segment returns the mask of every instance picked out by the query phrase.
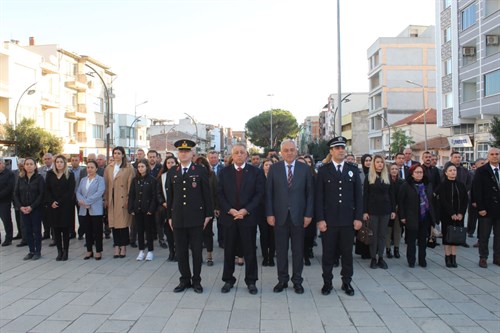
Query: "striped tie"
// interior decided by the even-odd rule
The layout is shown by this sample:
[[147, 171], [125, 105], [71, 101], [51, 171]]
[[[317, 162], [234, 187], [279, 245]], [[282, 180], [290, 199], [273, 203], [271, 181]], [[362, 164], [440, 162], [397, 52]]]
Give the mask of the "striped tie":
[[293, 175], [292, 172], [292, 165], [287, 165], [288, 167], [288, 179], [287, 177], [288, 183], [288, 187], [290, 188], [292, 184]]

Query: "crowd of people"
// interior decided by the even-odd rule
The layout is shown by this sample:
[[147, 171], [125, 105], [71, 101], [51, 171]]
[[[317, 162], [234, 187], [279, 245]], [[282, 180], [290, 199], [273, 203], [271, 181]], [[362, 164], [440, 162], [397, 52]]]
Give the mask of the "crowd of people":
[[[500, 266], [500, 186], [499, 173], [500, 149], [491, 147], [486, 158], [477, 160], [472, 172], [462, 166], [460, 153], [454, 151], [442, 169], [437, 167], [433, 154], [424, 151], [419, 162], [412, 160], [412, 151], [408, 148], [395, 156], [394, 163], [387, 162], [383, 156], [366, 154], [361, 157], [361, 168], [356, 164], [354, 155], [346, 153], [346, 138], [340, 136], [328, 141], [329, 155], [317, 166], [311, 156], [299, 156], [294, 140], [283, 140], [279, 152], [271, 150], [264, 160], [258, 153], [249, 157], [245, 144], [234, 144], [231, 153], [222, 164], [217, 151], [209, 151], [205, 157], [194, 153], [195, 142], [181, 139], [175, 143], [178, 154], [167, 153], [164, 160], [156, 150], [137, 150], [134, 163], [130, 163], [123, 147], [114, 147], [109, 163], [104, 155], [88, 154], [85, 167], [80, 166], [80, 157], [45, 154], [42, 167], [37, 168], [37, 161], [31, 157], [18, 159], [18, 170], [11, 172], [0, 157], [0, 214], [5, 230], [4, 246], [12, 245], [12, 240], [21, 239], [17, 247], [29, 246], [24, 261], [41, 259], [43, 239], [51, 239], [49, 246], [57, 247], [56, 261], [68, 261], [71, 238], [85, 239], [84, 260], [103, 258], [103, 238], [113, 238], [113, 258], [126, 258], [128, 247], [138, 248], [136, 260], [154, 261], [154, 246], [156, 239], [160, 247], [169, 249], [168, 261], [177, 261], [180, 277], [179, 285], [173, 291], [180, 292], [190, 288], [201, 294], [201, 270], [203, 261], [208, 266], [214, 266], [214, 224], [216, 224], [218, 246], [224, 249], [222, 293], [228, 293], [236, 283], [235, 265], [245, 265], [244, 281], [250, 294], [257, 294], [258, 267], [256, 238], [259, 229], [262, 266], [277, 266], [277, 284], [272, 291], [280, 293], [291, 283], [296, 294], [304, 293], [302, 271], [314, 256], [313, 247], [321, 240], [323, 286], [320, 293], [327, 296], [333, 289], [333, 268], [341, 265], [341, 289], [351, 297], [355, 292], [351, 284], [353, 273], [353, 252], [370, 261], [369, 268], [389, 269], [388, 259], [401, 258], [400, 243], [406, 242], [406, 259], [409, 267], [427, 267], [426, 250], [437, 229], [441, 230], [446, 268], [457, 267], [457, 246], [468, 246], [464, 236], [473, 237], [477, 227], [479, 266], [485, 269], [488, 265], [490, 233], [493, 229], [493, 263]], [[366, 244], [356, 239], [356, 234], [364, 226], [372, 231], [371, 243]], [[15, 238], [11, 210], [14, 205], [17, 233]], [[293, 271], [289, 274], [289, 249]], [[468, 216], [467, 227], [463, 220]]]

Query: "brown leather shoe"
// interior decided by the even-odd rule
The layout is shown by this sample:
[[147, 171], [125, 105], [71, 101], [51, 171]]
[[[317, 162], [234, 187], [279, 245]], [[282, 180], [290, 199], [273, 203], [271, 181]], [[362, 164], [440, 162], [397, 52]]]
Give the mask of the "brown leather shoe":
[[493, 263], [496, 265], [500, 266], [500, 258], [494, 258]]
[[479, 267], [483, 268], [487, 268], [488, 264], [487, 266], [487, 262], [486, 258], [480, 258], [479, 265]]

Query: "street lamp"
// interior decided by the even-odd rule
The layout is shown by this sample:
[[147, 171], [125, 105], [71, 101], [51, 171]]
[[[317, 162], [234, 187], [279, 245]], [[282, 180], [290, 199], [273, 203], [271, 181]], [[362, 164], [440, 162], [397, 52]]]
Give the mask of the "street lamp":
[[425, 87], [423, 84], [419, 84], [410, 80], [406, 80], [407, 83], [420, 87], [422, 90], [423, 107], [424, 113], [423, 111], [424, 129], [424, 150], [426, 151], [428, 150], [427, 139], [427, 127], [426, 114], [427, 112], [425, 102]]
[[[337, 61], [337, 69], [338, 91], [338, 99], [342, 98], [341, 97], [341, 90], [342, 92], [341, 85], [341, 34], [340, 30], [341, 26], [340, 21], [340, 0], [337, 0]], [[338, 122], [339, 124], [335, 126], [338, 130], [338, 136], [342, 135], [342, 107], [341, 102], [338, 105], [338, 111], [339, 115], [338, 117], [339, 121]]]
[[25, 94], [30, 95], [34, 94], [36, 91], [35, 89], [31, 89], [32, 87], [38, 83], [38, 81], [37, 81], [26, 88], [21, 95], [18, 100], [16, 105], [14, 117], [14, 124], [13, 124], [15, 139], [15, 156], [17, 156], [17, 150], [18, 146], [17, 139], [17, 117], [19, 105], [22, 98]]
[[137, 117], [137, 108], [142, 105], [146, 104], [148, 101], [146, 100], [142, 102], [135, 105], [134, 113], [134, 117], [136, 117], [133, 122], [132, 121], [131, 128], [135, 123], [136, 125], [134, 128], [134, 153], [135, 153], [137, 141], [136, 139], [137, 135], [137, 123], [142, 116]]
[[273, 114], [272, 103], [272, 99], [274, 95], [273, 94], [269, 94], [266, 96], [270, 97], [270, 149], [273, 149]]
[[[187, 117], [191, 119], [195, 126], [196, 136], [196, 143], [198, 146], [199, 142], [198, 131], [197, 123], [193, 117], [186, 113], [184, 113]], [[201, 150], [201, 147], [197, 147], [200, 148]]]
[[390, 129], [390, 125], [385, 117], [380, 114], [377, 116], [379, 117], [384, 121], [387, 126], [389, 134], [388, 143], [389, 148], [388, 149], [388, 154], [390, 160], [391, 154], [391, 141], [390, 143], [391, 138]]
[[[337, 112], [337, 111], [342, 112], [339, 110], [339, 106], [341, 110], [341, 105], [342, 102], [347, 103], [351, 101], [351, 100], [347, 98], [352, 94], [350, 93], [349, 93], [341, 99], [337, 106], [335, 110], [332, 118], [334, 122], [334, 131], [333, 135], [334, 137], [338, 136], [335, 134], [337, 133], [336, 129], [337, 125], [338, 127], [336, 118]], [[342, 126], [341, 121], [342, 121], [340, 118], [340, 130], [339, 135], [341, 135], [341, 130]]]
[[165, 132], [166, 136], [165, 145], [166, 143], [165, 151], [168, 151], [168, 134], [176, 128], [176, 127], [175, 123], [168, 131]]
[[[130, 134], [133, 133], [134, 141], [134, 147], [135, 147], [136, 141], [135, 135], [136, 135], [134, 128], [134, 124], [141, 121], [140, 118], [142, 118], [142, 116], [139, 116], [134, 119], [130, 126], [128, 126], [129, 130], [129, 154], [130, 152]], [[135, 152], [135, 148], [134, 149], [134, 154]]]

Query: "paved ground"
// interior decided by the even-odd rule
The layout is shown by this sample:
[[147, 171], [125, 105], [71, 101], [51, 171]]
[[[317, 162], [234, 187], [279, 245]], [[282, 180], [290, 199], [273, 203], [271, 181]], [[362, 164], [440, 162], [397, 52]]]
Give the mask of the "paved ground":
[[39, 261], [22, 261], [28, 248], [4, 247], [0, 248], [0, 332], [187, 332], [457, 332], [500, 332], [500, 267], [489, 263], [489, 269], [478, 268], [477, 248], [460, 248], [457, 260], [460, 267], [456, 269], [446, 269], [441, 246], [428, 251], [428, 268], [408, 268], [405, 259], [388, 259], [389, 270], [369, 269], [369, 262], [356, 256], [354, 281], [355, 297], [349, 297], [340, 290], [339, 268], [335, 269], [334, 292], [327, 297], [320, 294], [322, 284], [319, 247], [315, 248], [316, 256], [311, 266], [304, 269], [304, 295], [296, 295], [291, 288], [280, 294], [273, 293], [272, 289], [276, 282], [276, 267], [260, 267], [259, 293], [255, 296], [249, 295], [243, 280], [244, 268], [237, 267], [237, 287], [227, 294], [221, 294], [222, 250], [216, 249], [214, 267], [203, 266], [202, 273], [204, 293], [199, 295], [191, 289], [184, 293], [176, 294], [171, 292], [178, 282], [177, 264], [165, 261], [168, 251], [157, 248], [155, 261], [149, 262], [136, 262], [137, 250], [129, 248], [128, 256], [123, 259], [113, 259], [111, 240], [106, 240], [103, 261], [83, 260], [84, 241], [71, 240], [69, 262], [55, 262], [56, 250], [43, 240], [42, 257]]

